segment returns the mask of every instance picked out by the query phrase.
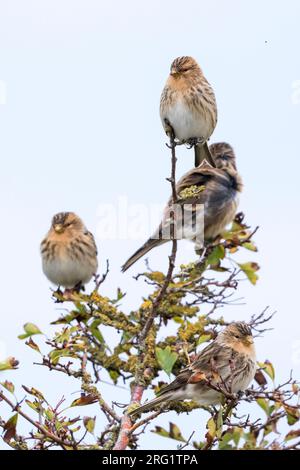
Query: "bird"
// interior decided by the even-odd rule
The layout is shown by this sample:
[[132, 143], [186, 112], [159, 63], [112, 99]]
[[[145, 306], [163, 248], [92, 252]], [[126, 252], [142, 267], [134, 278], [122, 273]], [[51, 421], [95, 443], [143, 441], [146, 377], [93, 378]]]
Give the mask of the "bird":
[[125, 263], [120, 269], [124, 272], [143, 256], [153, 248], [172, 240], [170, 233], [173, 220], [170, 215], [174, 211], [175, 227], [175, 239], [187, 239], [194, 242], [196, 253], [200, 252], [206, 243], [211, 243], [221, 235], [227, 225], [233, 221], [238, 206], [239, 196], [243, 186], [241, 177], [237, 171], [235, 154], [231, 145], [223, 142], [213, 144], [209, 147], [215, 167], [205, 161], [185, 174], [176, 185], [176, 191], [178, 198], [175, 206], [171, 197], [164, 210], [161, 223], [154, 233]]
[[222, 392], [220, 388], [231, 394], [238, 395], [246, 390], [254, 378], [256, 371], [256, 355], [254, 342], [250, 325], [244, 322], [233, 322], [226, 327], [214, 340], [197, 355], [192, 363], [187, 367], [180, 371], [175, 380], [162, 389], [158, 397], [133, 410], [128, 414], [132, 416], [151, 410], [158, 405], [165, 404], [175, 401], [187, 400], [192, 400], [198, 402], [200, 406], [206, 406], [215, 405], [221, 402], [222, 398]]
[[199, 166], [205, 159], [213, 166], [213, 161], [210, 155], [207, 143], [213, 132], [217, 123], [217, 107], [215, 95], [213, 89], [205, 77], [200, 67], [194, 58], [187, 56], [177, 57], [172, 63], [170, 70], [170, 74], [161, 95], [160, 104], [160, 115], [163, 126], [167, 135], [174, 134], [174, 138], [183, 143], [187, 143], [194, 146], [195, 150], [195, 166]]
[[41, 253], [43, 271], [46, 276], [53, 284], [70, 289], [80, 290], [86, 284], [90, 281], [92, 277], [97, 271], [98, 265], [96, 244], [92, 233], [87, 230], [82, 220], [73, 212], [61, 212], [53, 216], [50, 229], [46, 236], [41, 243], [40, 249]]

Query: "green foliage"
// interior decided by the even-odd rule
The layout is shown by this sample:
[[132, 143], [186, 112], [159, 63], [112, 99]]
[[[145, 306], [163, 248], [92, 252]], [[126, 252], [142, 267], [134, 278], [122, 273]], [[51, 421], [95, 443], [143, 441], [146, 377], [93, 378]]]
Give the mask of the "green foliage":
[[19, 363], [15, 358], [11, 357], [10, 357], [3, 361], [0, 361], [0, 371], [10, 370], [15, 369], [17, 368]]
[[157, 347], [156, 350], [155, 349], [157, 361], [160, 367], [170, 376], [171, 373], [174, 365], [178, 357], [178, 354], [172, 351], [169, 345], [164, 349]]
[[27, 323], [23, 326], [25, 333], [23, 334], [21, 334], [17, 337], [22, 340], [32, 336], [34, 335], [38, 335], [42, 334], [42, 333], [38, 327], [32, 323]]
[[198, 197], [200, 193], [204, 191], [205, 187], [204, 185], [198, 186], [196, 185], [192, 185], [182, 190], [178, 195], [178, 199], [180, 200], [184, 200], [192, 198]]
[[246, 275], [250, 282], [254, 285], [255, 285], [258, 279], [256, 272], [259, 268], [258, 264], [253, 262], [247, 262], [249, 263], [237, 264]]
[[187, 442], [185, 438], [183, 437], [179, 428], [176, 424], [172, 423], [169, 423], [169, 431], [167, 431], [163, 428], [158, 426], [157, 425], [154, 431], [152, 431], [152, 432], [161, 436], [176, 440], [182, 442], [186, 443]]
[[[230, 230], [210, 246], [199, 263], [190, 263], [181, 266], [168, 282], [163, 296], [159, 299], [167, 277], [159, 271], [148, 271], [137, 276], [137, 282], [142, 279], [152, 286], [152, 290], [139, 306], [128, 313], [122, 311], [121, 303], [125, 294], [119, 289], [113, 299], [103, 296], [98, 288], [88, 294], [75, 292], [66, 296], [60, 292], [53, 293], [54, 301], [69, 305], [53, 323], [56, 332], [47, 340], [37, 326], [27, 322], [19, 339], [28, 339], [25, 343], [40, 362], [38, 367], [46, 367], [52, 374], [61, 373], [79, 382], [74, 390], [82, 389], [80, 394], [70, 399], [63, 398], [60, 402], [52, 405], [47, 398], [47, 393], [25, 385], [26, 400], [20, 404], [15, 396], [17, 387], [11, 381], [3, 380], [0, 385], [0, 412], [5, 403], [12, 408], [12, 416], [7, 420], [0, 419], [4, 441], [13, 449], [113, 449], [120, 438], [123, 409], [116, 409], [101, 396], [101, 383], [104, 371], [111, 384], [130, 387], [133, 394], [127, 411], [134, 411], [145, 387], [151, 387], [158, 393], [164, 384], [161, 380], [161, 371], [176, 374], [192, 360], [199, 345], [204, 345], [215, 338], [220, 329], [227, 324], [224, 318], [216, 316], [217, 309], [226, 305], [228, 297], [232, 301], [241, 273], [254, 285], [258, 280], [257, 272], [259, 268], [256, 262], [248, 261], [233, 263], [233, 255], [238, 251], [255, 253], [257, 249], [252, 240], [252, 233], [239, 216]], [[186, 440], [178, 424], [170, 423], [169, 430], [156, 426], [153, 432], [160, 436], [174, 440], [186, 447], [198, 449], [272, 449], [289, 447], [300, 448], [299, 413], [299, 388], [295, 381], [291, 379], [281, 386], [274, 386], [275, 371], [271, 361], [259, 361], [255, 385], [241, 398], [234, 400], [227, 397], [218, 409], [209, 408], [201, 412], [209, 414], [205, 429], [199, 428], [198, 421], [192, 421], [195, 433]], [[169, 403], [166, 409], [173, 410], [178, 414], [195, 412], [199, 405], [191, 401]], [[139, 420], [127, 434], [127, 447], [134, 448], [138, 445]], [[19, 436], [17, 430], [19, 416], [29, 422], [29, 436]], [[243, 417], [236, 407], [242, 408], [243, 403], [250, 404], [253, 413], [259, 420]], [[13, 357], [0, 363], [0, 372], [16, 368], [19, 364]], [[151, 324], [143, 341], [139, 338], [152, 315], [154, 320]], [[260, 314], [257, 320], [252, 320], [258, 328], [265, 321]], [[149, 419], [144, 425], [148, 426], [161, 411], [157, 410]], [[78, 410], [79, 417], [67, 417], [71, 409]], [[280, 433], [281, 423], [290, 427], [288, 432]], [[114, 332], [114, 342], [106, 343]], [[39, 345], [31, 337], [39, 336]], [[199, 433], [202, 437], [200, 441], [195, 440]], [[98, 417], [90, 417], [91, 411]]]

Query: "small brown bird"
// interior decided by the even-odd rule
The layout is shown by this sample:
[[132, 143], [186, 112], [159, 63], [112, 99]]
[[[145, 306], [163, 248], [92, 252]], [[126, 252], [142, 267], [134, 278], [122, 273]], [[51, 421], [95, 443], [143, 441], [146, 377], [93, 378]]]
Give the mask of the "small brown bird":
[[210, 151], [216, 168], [205, 162], [198, 167], [191, 170], [180, 179], [176, 186], [178, 201], [174, 206], [171, 197], [164, 211], [162, 221], [159, 227], [146, 243], [129, 258], [122, 268], [123, 272], [153, 248], [172, 240], [170, 233], [172, 221], [170, 214], [174, 208], [175, 230], [175, 239], [188, 239], [194, 242], [196, 251], [202, 249], [205, 242], [212, 242], [223, 232], [225, 228], [234, 218], [238, 206], [239, 194], [242, 189], [242, 181], [236, 169], [235, 155], [232, 147], [226, 143], [217, 143], [210, 146]]
[[134, 415], [151, 410], [159, 404], [168, 403], [172, 401], [189, 400], [197, 401], [202, 406], [214, 405], [220, 403], [222, 398], [222, 392], [214, 389], [210, 385], [230, 389], [226, 391], [236, 394], [246, 390], [254, 378], [256, 370], [256, 356], [254, 343], [250, 326], [243, 322], [235, 322], [226, 327], [225, 330], [220, 333], [215, 340], [196, 356], [195, 360], [186, 368], [181, 371], [173, 382], [162, 389], [159, 396], [129, 413], [130, 415]]
[[64, 212], [56, 214], [53, 218], [50, 230], [41, 244], [41, 251], [43, 272], [52, 283], [59, 286], [63, 286], [68, 289], [79, 288], [90, 281], [93, 275], [96, 274], [98, 266], [97, 255], [97, 249], [93, 235], [87, 230], [82, 221], [77, 215], [72, 212]]
[[197, 62], [192, 57], [186, 56], [175, 59], [171, 65], [170, 74], [161, 96], [160, 107], [160, 114], [163, 126], [168, 135], [173, 131], [175, 136], [180, 142], [184, 142], [195, 146], [195, 166], [199, 166], [205, 158], [206, 160], [213, 165], [206, 142], [208, 141], [216, 126], [217, 120], [217, 106], [214, 92], [211, 86], [208, 82]]

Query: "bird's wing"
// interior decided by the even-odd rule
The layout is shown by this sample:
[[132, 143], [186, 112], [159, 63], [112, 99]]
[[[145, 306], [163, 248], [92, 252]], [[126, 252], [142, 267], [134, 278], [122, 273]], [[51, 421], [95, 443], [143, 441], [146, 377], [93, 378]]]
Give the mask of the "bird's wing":
[[206, 379], [210, 379], [214, 382], [219, 382], [222, 376], [222, 380], [226, 381], [233, 372], [236, 366], [234, 361], [237, 353], [230, 347], [213, 342], [204, 349], [196, 358], [191, 365], [192, 374], [189, 380], [189, 383], [197, 383]]
[[98, 251], [94, 236], [93, 235], [90, 231], [86, 231], [85, 234], [88, 238], [90, 242], [90, 243], [94, 250], [96, 255], [98, 255]]
[[225, 171], [215, 168], [205, 162], [200, 167], [192, 169], [181, 178], [176, 185], [176, 189], [178, 197], [177, 203], [174, 206], [172, 196], [169, 200], [164, 210], [161, 224], [157, 230], [154, 238], [167, 239], [173, 238], [169, 236], [172, 223], [172, 213], [174, 212], [176, 236], [177, 239], [185, 238], [194, 239], [197, 234], [203, 233], [205, 218], [205, 224], [209, 225], [211, 219], [214, 220], [227, 204], [230, 193], [227, 188], [228, 182], [228, 176]]
[[214, 341], [203, 350], [190, 365], [181, 371], [173, 382], [164, 388], [159, 394], [162, 395], [171, 391], [174, 391], [190, 383], [205, 383], [207, 379], [211, 380], [215, 383], [220, 382], [221, 378], [225, 381], [235, 372], [230, 368], [234, 367], [234, 359], [235, 353], [232, 348], [218, 344]]
[[[210, 185], [212, 181], [216, 181], [220, 184], [226, 184], [227, 176], [224, 170], [218, 169], [211, 166], [211, 165], [204, 162], [203, 164], [198, 167], [191, 170], [184, 175], [178, 182], [176, 186], [177, 195], [181, 196], [180, 195], [181, 192], [188, 188], [192, 186], [200, 187], [204, 187], [202, 192], [199, 193], [199, 199], [204, 201], [205, 197], [205, 192], [207, 185]], [[183, 198], [184, 201], [187, 198]]]
[[[178, 181], [177, 188], [177, 193], [179, 197], [178, 203], [184, 205], [191, 204], [204, 205], [204, 215], [206, 219], [206, 225], [213, 223], [215, 218], [223, 211], [228, 211], [229, 205], [235, 202], [238, 189], [237, 184], [237, 172], [232, 173], [221, 169], [211, 167], [211, 165], [204, 163], [199, 167], [191, 170], [187, 173]], [[192, 197], [189, 197], [189, 188], [202, 188], [202, 191]], [[171, 197], [169, 201], [169, 207], [172, 203]], [[181, 193], [184, 197], [180, 198]]]

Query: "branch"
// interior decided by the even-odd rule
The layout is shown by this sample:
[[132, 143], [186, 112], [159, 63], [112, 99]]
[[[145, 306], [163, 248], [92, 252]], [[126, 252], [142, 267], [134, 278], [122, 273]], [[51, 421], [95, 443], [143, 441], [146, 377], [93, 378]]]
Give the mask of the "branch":
[[[118, 438], [113, 450], [125, 450], [129, 443], [129, 437], [132, 425], [130, 417], [126, 413], [122, 419]], [[134, 385], [131, 396], [131, 403], [129, 404], [136, 403], [140, 403], [143, 395], [144, 387], [138, 385]]]
[[[159, 307], [165, 295], [169, 285], [172, 279], [173, 272], [174, 270], [177, 251], [177, 241], [175, 232], [174, 227], [175, 222], [174, 217], [174, 210], [171, 214], [172, 219], [173, 219], [171, 223], [172, 227], [171, 233], [172, 239], [172, 249], [171, 254], [169, 257], [169, 266], [167, 274], [163, 284], [157, 296], [152, 304], [152, 308], [142, 331], [139, 338], [140, 343], [142, 346], [151, 328]], [[174, 139], [174, 134], [170, 138], [170, 145], [172, 157], [172, 162], [171, 177], [167, 179], [171, 184], [172, 190], [172, 205], [175, 205], [177, 201], [176, 182], [176, 163], [177, 159], [175, 150], [177, 145]]]
[[14, 405], [16, 404], [12, 403], [0, 390], [0, 398], [8, 404], [12, 410], [13, 411], [15, 411], [36, 428], [46, 437], [60, 445], [64, 450], [67, 447], [71, 447], [76, 448], [76, 444], [75, 443], [70, 441], [66, 441], [60, 438], [54, 434], [48, 431], [44, 426], [39, 423], [35, 421], [29, 416], [25, 413], [22, 410], [19, 405], [19, 404]]
[[[175, 230], [174, 210], [171, 215], [172, 219], [171, 225], [172, 247], [171, 254], [169, 257], [169, 265], [167, 275], [157, 296], [153, 302], [149, 315], [143, 328], [139, 336], [139, 348], [140, 364], [137, 368], [135, 380], [132, 390], [130, 405], [134, 403], [140, 403], [145, 387], [141, 383], [141, 379], [143, 375], [143, 367], [142, 367], [145, 348], [145, 343], [154, 321], [159, 307], [164, 298], [173, 275], [177, 251], [177, 242]], [[120, 430], [117, 442], [113, 450], [125, 450], [129, 443], [129, 437], [132, 427], [132, 423], [130, 418], [126, 413], [121, 422]], [[176, 182], [176, 144], [174, 134], [173, 132], [170, 136], [170, 145], [167, 146], [171, 149], [171, 177], [167, 179], [171, 184], [172, 190], [172, 204], [175, 205], [177, 201]]]

